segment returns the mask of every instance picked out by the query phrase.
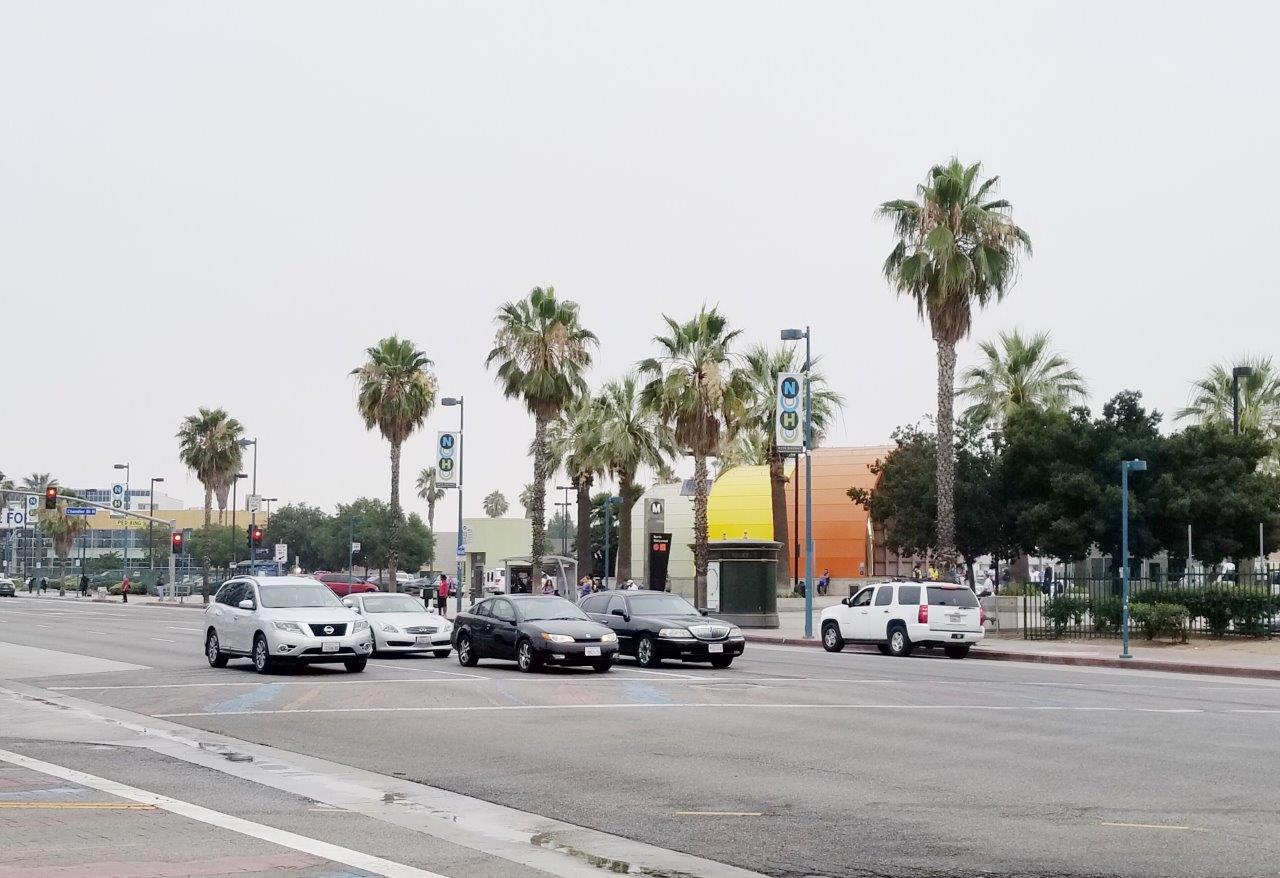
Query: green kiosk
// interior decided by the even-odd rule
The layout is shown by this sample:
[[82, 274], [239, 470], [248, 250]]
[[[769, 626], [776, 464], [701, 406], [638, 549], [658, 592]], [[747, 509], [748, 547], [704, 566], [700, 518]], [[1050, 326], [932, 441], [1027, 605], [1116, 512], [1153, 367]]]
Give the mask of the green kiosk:
[[737, 539], [709, 541], [708, 608], [711, 615], [744, 627], [779, 628], [776, 578], [779, 552], [783, 544], [772, 540]]

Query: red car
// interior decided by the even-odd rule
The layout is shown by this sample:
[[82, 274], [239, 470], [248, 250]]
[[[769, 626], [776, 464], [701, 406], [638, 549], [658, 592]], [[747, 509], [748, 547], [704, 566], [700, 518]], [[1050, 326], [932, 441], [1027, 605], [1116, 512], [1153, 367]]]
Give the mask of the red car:
[[360, 577], [343, 573], [317, 573], [314, 577], [324, 584], [339, 597], [345, 597], [355, 593], [378, 592], [379, 588]]

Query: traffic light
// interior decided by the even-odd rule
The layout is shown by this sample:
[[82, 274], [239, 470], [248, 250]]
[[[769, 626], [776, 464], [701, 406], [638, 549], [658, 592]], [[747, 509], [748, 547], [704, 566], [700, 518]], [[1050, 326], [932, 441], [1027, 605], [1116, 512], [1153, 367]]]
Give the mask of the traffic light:
[[184, 538], [181, 532], [176, 531], [171, 533], [171, 550], [173, 555], [179, 555], [184, 553]]
[[45, 490], [45, 508], [48, 510], [53, 510], [57, 508], [58, 491], [55, 486], [49, 485]]
[[261, 547], [263, 539], [263, 531], [261, 527], [253, 524], [249, 529], [250, 542], [251, 548], [256, 548]]

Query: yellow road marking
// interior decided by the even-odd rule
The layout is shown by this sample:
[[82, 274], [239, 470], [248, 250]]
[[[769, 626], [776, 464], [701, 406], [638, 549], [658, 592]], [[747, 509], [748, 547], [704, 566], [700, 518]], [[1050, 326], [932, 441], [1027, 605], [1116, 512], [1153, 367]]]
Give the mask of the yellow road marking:
[[94, 810], [156, 810], [154, 805], [138, 803], [99, 803], [77, 802], [1, 802], [0, 809], [71, 809]]
[[1202, 832], [1207, 830], [1194, 827], [1179, 825], [1145, 824], [1140, 823], [1110, 822], [1102, 821], [1100, 825], [1109, 827], [1132, 828], [1158, 830], [1173, 830]]
[[756, 817], [763, 816], [763, 812], [741, 812], [719, 811], [676, 811], [675, 816], [708, 816], [731, 817]]

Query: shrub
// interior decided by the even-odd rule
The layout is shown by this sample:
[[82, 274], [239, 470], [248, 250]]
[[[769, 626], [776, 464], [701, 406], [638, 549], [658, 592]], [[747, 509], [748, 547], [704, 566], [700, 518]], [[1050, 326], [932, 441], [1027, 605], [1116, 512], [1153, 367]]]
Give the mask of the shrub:
[[1280, 602], [1270, 594], [1268, 589], [1256, 589], [1238, 590], [1232, 593], [1231, 610], [1231, 620], [1236, 632], [1250, 636], [1265, 636], [1269, 631], [1271, 618], [1280, 608]]
[[1088, 601], [1077, 597], [1064, 595], [1047, 601], [1042, 610], [1043, 617], [1053, 626], [1053, 637], [1060, 636], [1068, 624], [1081, 625], [1085, 614], [1088, 609]]
[[1163, 635], [1185, 642], [1187, 637], [1187, 622], [1189, 614], [1187, 607], [1181, 604], [1163, 603], [1130, 603], [1130, 623], [1140, 629], [1148, 641]]
[[1002, 596], [1018, 597], [1023, 596], [1036, 596], [1044, 594], [1039, 587], [1032, 583], [1012, 583], [1000, 588], [998, 593]]
[[1094, 631], [1101, 633], [1119, 633], [1122, 622], [1123, 605], [1121, 598], [1106, 596], [1102, 596], [1091, 599], [1089, 608]]

